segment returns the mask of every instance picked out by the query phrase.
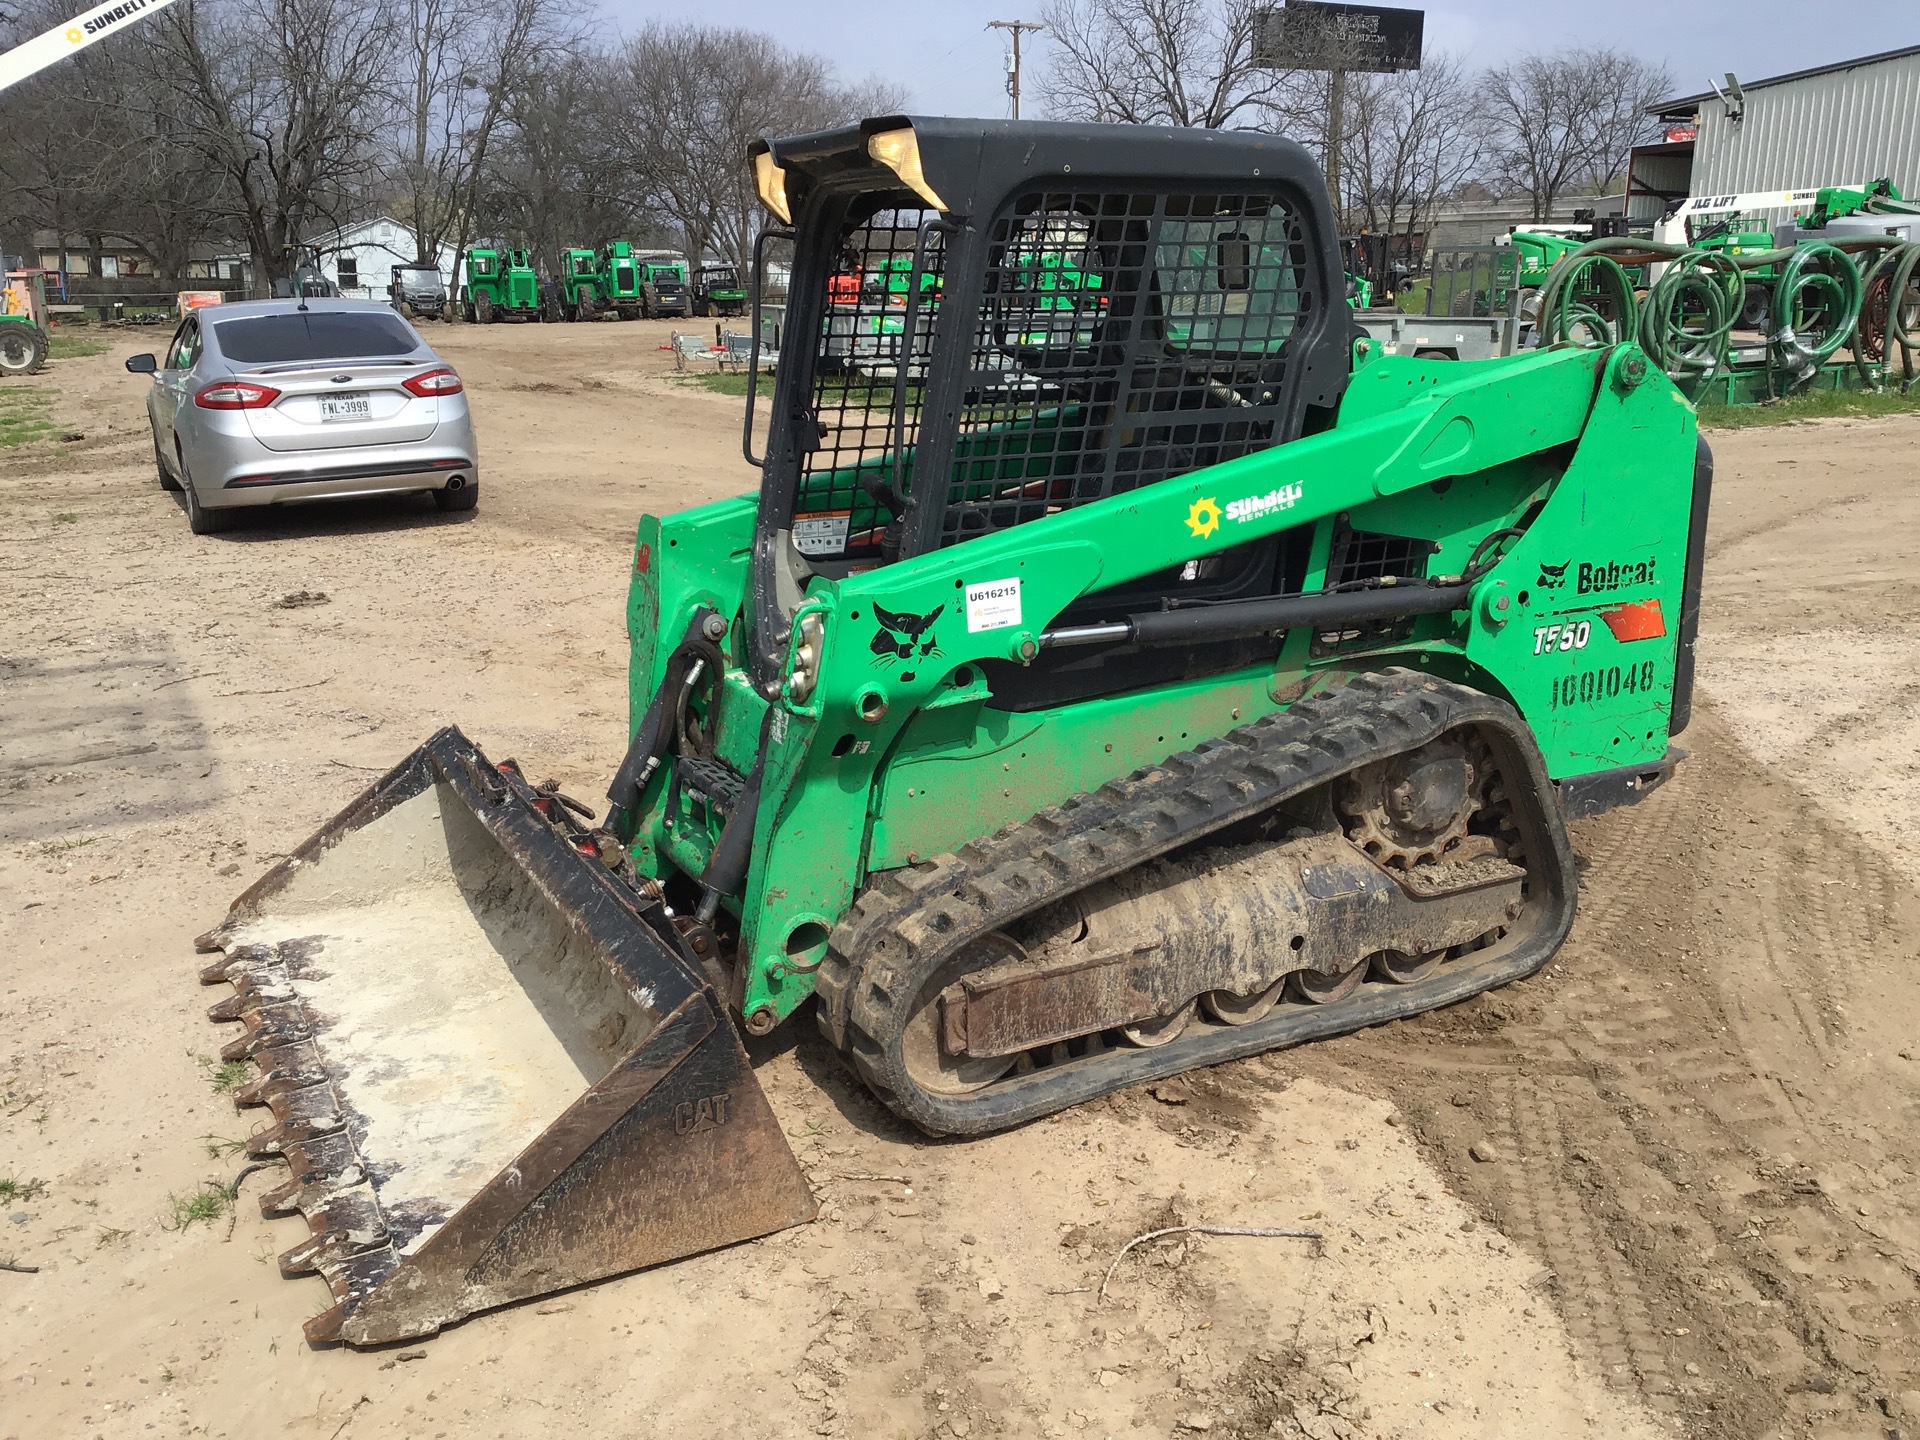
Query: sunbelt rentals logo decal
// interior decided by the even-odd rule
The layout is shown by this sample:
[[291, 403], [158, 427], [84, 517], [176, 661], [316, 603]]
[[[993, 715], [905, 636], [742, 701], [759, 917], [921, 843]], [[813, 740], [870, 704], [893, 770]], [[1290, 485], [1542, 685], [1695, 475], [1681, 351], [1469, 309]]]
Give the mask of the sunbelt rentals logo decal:
[[135, 22], [155, 13], [175, 0], [119, 0], [67, 18], [12, 48], [0, 50], [0, 92]]
[[1229, 522], [1246, 523], [1279, 511], [1290, 510], [1298, 504], [1303, 494], [1303, 485], [1297, 482], [1280, 486], [1262, 495], [1229, 502], [1224, 515]]
[[1235, 524], [1245, 524], [1275, 513], [1294, 509], [1303, 497], [1303, 484], [1295, 482], [1276, 487], [1261, 495], [1229, 501], [1223, 510], [1214, 496], [1201, 497], [1191, 503], [1185, 522], [1192, 536], [1198, 539], [1208, 538], [1220, 529], [1223, 521]]
[[152, 5], [155, 0], [126, 0], [120, 4], [106, 8], [85, 17], [78, 27], [68, 27], [67, 38], [74, 43], [79, 43], [83, 36], [97, 36], [124, 20], [137, 16]]

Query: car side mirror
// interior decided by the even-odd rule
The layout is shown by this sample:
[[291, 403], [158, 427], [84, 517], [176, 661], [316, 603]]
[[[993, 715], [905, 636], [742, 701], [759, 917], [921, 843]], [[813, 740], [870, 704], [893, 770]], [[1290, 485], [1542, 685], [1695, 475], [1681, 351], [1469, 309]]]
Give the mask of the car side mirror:
[[151, 353], [144, 353], [128, 357], [125, 363], [125, 367], [129, 372], [139, 374], [152, 374], [157, 372], [158, 366], [156, 356]]

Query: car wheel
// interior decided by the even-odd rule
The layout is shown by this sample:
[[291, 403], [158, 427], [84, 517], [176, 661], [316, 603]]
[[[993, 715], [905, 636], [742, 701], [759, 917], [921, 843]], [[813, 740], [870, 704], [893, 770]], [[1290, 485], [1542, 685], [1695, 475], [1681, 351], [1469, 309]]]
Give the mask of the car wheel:
[[183, 454], [176, 450], [182, 489], [186, 496], [190, 532], [196, 535], [207, 535], [221, 532], [230, 528], [233, 522], [232, 511], [224, 509], [209, 509], [200, 503]]
[[154, 456], [155, 466], [160, 486], [164, 491], [177, 492], [182, 488], [167, 467], [157, 436], [154, 437]]
[[464, 484], [459, 490], [440, 489], [432, 492], [435, 504], [443, 512], [471, 511], [477, 508], [478, 494], [478, 482]]

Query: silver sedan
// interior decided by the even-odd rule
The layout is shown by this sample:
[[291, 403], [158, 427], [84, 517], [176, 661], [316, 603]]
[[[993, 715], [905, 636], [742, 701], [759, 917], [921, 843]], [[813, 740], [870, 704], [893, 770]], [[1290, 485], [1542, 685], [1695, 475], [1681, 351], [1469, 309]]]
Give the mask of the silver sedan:
[[472, 510], [478, 499], [477, 447], [461, 379], [404, 319], [383, 303], [309, 298], [223, 304], [190, 312], [178, 327], [163, 360], [147, 353], [129, 358], [127, 370], [155, 377], [147, 402], [160, 485], [185, 492], [191, 529], [198, 535], [225, 529], [242, 508], [324, 499], [429, 492], [442, 510]]

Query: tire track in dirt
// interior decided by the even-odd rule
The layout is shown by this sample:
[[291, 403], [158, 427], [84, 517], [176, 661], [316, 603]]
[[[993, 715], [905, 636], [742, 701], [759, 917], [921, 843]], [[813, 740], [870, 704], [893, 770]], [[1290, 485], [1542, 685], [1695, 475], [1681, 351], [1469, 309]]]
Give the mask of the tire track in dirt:
[[1533, 1078], [1502, 1075], [1494, 1080], [1496, 1107], [1511, 1143], [1508, 1151], [1524, 1174], [1524, 1183], [1515, 1186], [1499, 1218], [1504, 1230], [1547, 1262], [1568, 1328], [1611, 1386], [1632, 1389], [1636, 1378], [1664, 1374], [1666, 1361], [1651, 1342], [1655, 1322], [1633, 1271], [1622, 1264], [1604, 1230], [1586, 1212], [1572, 1188], [1560, 1181], [1558, 1173], [1568, 1162], [1568, 1149], [1551, 1085], [1533, 1084]]
[[[1619, 817], [1615, 858], [1637, 851], [1644, 860], [1599, 878], [1618, 894], [1641, 893], [1646, 872], [1674, 868], [1684, 881], [1669, 897], [1678, 952], [1713, 962], [1689, 968], [1687, 1005], [1681, 1011], [1634, 993], [1625, 1002], [1587, 986], [1572, 1008], [1575, 1053], [1621, 1088], [1627, 1125], [1646, 1154], [1679, 1153], [1710, 1182], [1692, 1188], [1697, 1211], [1723, 1239], [1715, 1261], [1738, 1269], [1780, 1323], [1753, 1325], [1753, 1338], [1777, 1341], [1762, 1370], [1781, 1382], [1787, 1412], [1812, 1421], [1837, 1408], [1822, 1396], [1823, 1380], [1842, 1392], [1851, 1378], [1861, 1409], [1872, 1409], [1876, 1379], [1903, 1389], [1913, 1374], [1912, 1300], [1890, 1299], [1910, 1272], [1861, 1242], [1860, 1230], [1827, 1193], [1820, 1173], [1871, 1157], [1850, 1155], [1825, 1118], [1851, 1109], [1853, 1097], [1823, 1080], [1848, 1029], [1841, 1008], [1853, 961], [1876, 944], [1899, 882], [1857, 839], [1831, 825], [1810, 800], [1776, 784], [1755, 784], [1725, 731], [1710, 719], [1698, 776], [1704, 783], [1669, 807], [1670, 818], [1692, 815], [1686, 827], [1632, 815]], [[1729, 880], [1683, 872], [1688, 856], [1672, 842], [1683, 829], [1708, 836], [1731, 820], [1770, 831], [1777, 842], [1749, 847]], [[1631, 905], [1603, 905], [1575, 944], [1582, 958], [1602, 965], [1646, 940], [1647, 928]], [[1868, 904], [1833, 902], [1846, 881], [1836, 870], [1867, 879]], [[1713, 893], [1750, 886], [1751, 905], [1713, 904]], [[1710, 909], [1724, 917], [1716, 926], [1696, 923]]]
[[[1854, 1194], [1892, 1170], [1914, 1175], [1913, 1075], [1850, 1059], [1859, 1012], [1915, 1004], [1910, 991], [1887, 992], [1864, 959], [1920, 949], [1912, 885], [1803, 793], [1754, 767], [1708, 707], [1695, 724], [1696, 756], [1669, 787], [1637, 806], [1576, 827], [1584, 860], [1581, 920], [1547, 975], [1439, 1014], [1308, 1053], [1302, 1065], [1337, 1068], [1339, 1083], [1390, 1089], [1464, 1193], [1551, 1269], [1557, 1304], [1588, 1361], [1614, 1385], [1633, 1388], [1702, 1436], [1886, 1433], [1882, 1401], [1920, 1383], [1920, 1299], [1912, 1248], [1854, 1214]], [[1490, 1135], [1504, 1158], [1493, 1165], [1463, 1161], [1467, 1145]]]

